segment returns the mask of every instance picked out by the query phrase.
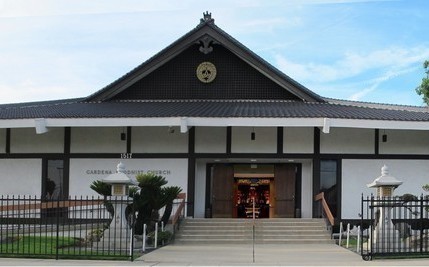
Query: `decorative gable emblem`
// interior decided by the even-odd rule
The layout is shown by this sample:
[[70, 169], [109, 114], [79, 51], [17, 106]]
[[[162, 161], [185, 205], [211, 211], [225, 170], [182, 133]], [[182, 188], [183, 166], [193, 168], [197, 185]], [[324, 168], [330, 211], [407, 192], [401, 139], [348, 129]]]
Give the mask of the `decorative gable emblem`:
[[216, 68], [214, 64], [210, 62], [203, 62], [198, 65], [196, 72], [197, 77], [201, 82], [205, 83], [209, 83], [213, 81], [216, 77], [217, 72]]

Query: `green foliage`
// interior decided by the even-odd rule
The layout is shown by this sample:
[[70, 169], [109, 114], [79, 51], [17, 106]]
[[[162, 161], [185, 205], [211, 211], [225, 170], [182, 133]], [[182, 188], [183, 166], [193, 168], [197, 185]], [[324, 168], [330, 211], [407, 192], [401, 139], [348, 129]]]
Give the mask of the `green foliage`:
[[165, 204], [165, 208], [164, 213], [161, 219], [161, 220], [166, 226], [171, 215], [173, 207], [173, 202], [174, 200], [182, 190], [180, 187], [176, 186], [169, 186], [163, 188], [161, 194], [163, 204], [164, 202]]
[[[171, 214], [173, 201], [182, 190], [180, 187], [174, 186], [164, 186], [168, 183], [165, 177], [153, 174], [154, 173], [147, 173], [143, 174], [140, 174], [135, 177], [138, 182], [138, 187], [130, 187], [129, 192], [129, 196], [133, 197], [133, 207], [127, 207], [127, 211], [133, 210], [137, 211], [137, 217], [135, 223], [135, 228], [136, 234], [142, 234], [143, 224], [147, 224], [149, 232], [154, 230], [155, 223], [159, 222], [159, 210], [165, 206], [164, 213], [161, 220], [164, 221], [164, 225], [166, 225]], [[90, 188], [99, 194], [105, 196], [111, 196], [111, 185], [101, 181], [97, 180], [90, 185]], [[113, 206], [106, 201], [105, 205], [109, 212], [113, 215]]]
[[429, 61], [427, 60], [426, 60], [423, 65], [424, 69], [425, 69], [426, 77], [423, 77], [422, 80], [421, 84], [416, 88], [416, 91], [418, 95], [422, 96], [424, 102], [428, 105], [429, 105]]
[[48, 178], [47, 177], [46, 186], [46, 191], [48, 195], [48, 196], [52, 196], [56, 186], [56, 183], [52, 180]]
[[106, 183], [99, 180], [95, 181], [90, 185], [90, 188], [99, 194], [105, 196], [111, 196], [111, 185]]
[[412, 194], [407, 193], [405, 194], [401, 196], [400, 195], [400, 199], [404, 201], [405, 202], [413, 201], [417, 201], [418, 199], [418, 197]]
[[425, 184], [427, 185], [423, 185], [422, 188], [424, 191], [429, 192], [429, 184]]
[[155, 227], [155, 223], [159, 222], [159, 211], [162, 207], [166, 206], [163, 218], [168, 215], [167, 222], [171, 212], [171, 207], [169, 210], [168, 205], [172, 205], [173, 201], [181, 190], [179, 187], [171, 186], [165, 186], [168, 182], [164, 177], [149, 173], [136, 175], [136, 178], [141, 191], [134, 195], [134, 209], [138, 211], [135, 227], [135, 232], [138, 234], [142, 234], [143, 224], [146, 224], [149, 232], [153, 231]]
[[[172, 233], [169, 231], [158, 231], [158, 237], [157, 235], [158, 241], [158, 245], [165, 245], [169, 243], [172, 237]], [[147, 241], [149, 245], [153, 245], [154, 244], [155, 236], [155, 232], [152, 232], [147, 235]]]

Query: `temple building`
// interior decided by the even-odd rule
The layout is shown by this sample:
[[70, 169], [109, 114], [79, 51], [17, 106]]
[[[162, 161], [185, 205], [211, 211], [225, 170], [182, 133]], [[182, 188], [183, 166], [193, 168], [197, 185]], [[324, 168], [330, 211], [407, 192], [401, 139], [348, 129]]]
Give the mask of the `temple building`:
[[322, 191], [336, 219], [358, 219], [361, 194], [370, 194], [371, 190], [366, 187], [379, 173], [382, 166], [388, 165], [391, 173], [403, 179], [403, 185], [394, 193], [423, 193], [421, 186], [429, 182], [429, 108], [369, 103], [326, 98], [313, 92], [274, 67], [217, 26], [209, 13], [205, 13], [199, 24], [176, 41], [143, 63], [102, 89], [82, 98], [26, 103], [0, 105], [0, 195], [34, 195], [50, 198], [97, 194], [88, 187], [93, 181], [102, 179], [115, 171], [115, 167], [120, 161], [124, 163], [129, 176], [150, 172], [165, 176], [170, 185], [179, 185], [187, 195], [187, 216], [200, 217], [245, 217], [247, 206], [257, 201], [260, 218], [291, 217], [320, 217], [321, 209], [313, 197]]

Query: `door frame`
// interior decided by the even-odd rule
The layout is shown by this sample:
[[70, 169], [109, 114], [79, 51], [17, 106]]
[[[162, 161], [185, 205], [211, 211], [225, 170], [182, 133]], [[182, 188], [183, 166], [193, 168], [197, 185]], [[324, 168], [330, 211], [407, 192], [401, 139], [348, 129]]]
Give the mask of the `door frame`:
[[[302, 196], [302, 163], [272, 163], [258, 163], [258, 165], [271, 165], [284, 164], [288, 164], [296, 166], [295, 197], [295, 209], [294, 218], [301, 218]], [[206, 175], [205, 198], [205, 211], [204, 218], [212, 218], [212, 170], [214, 165], [221, 164], [226, 164], [224, 163], [206, 163]], [[240, 161], [235, 162], [227, 162], [232, 165], [239, 164], [246, 164], [250, 165], [255, 163], [243, 163], [244, 162]], [[273, 192], [270, 185], [270, 196], [274, 196]], [[271, 208], [270, 211], [270, 218], [274, 218], [276, 216], [272, 216]]]

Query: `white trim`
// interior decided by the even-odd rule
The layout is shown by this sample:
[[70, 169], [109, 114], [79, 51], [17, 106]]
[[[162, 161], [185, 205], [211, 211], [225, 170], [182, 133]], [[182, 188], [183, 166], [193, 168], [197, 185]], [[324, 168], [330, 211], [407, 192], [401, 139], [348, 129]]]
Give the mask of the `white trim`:
[[[429, 121], [401, 121], [379, 120], [345, 119], [319, 118], [220, 118], [182, 117], [161, 117], [159, 118], [87, 118], [45, 119], [41, 118], [45, 123], [45, 127], [113, 127], [136, 126], [176, 126], [181, 127], [181, 131], [193, 126], [218, 127], [234, 126], [261, 127], [318, 127], [327, 129], [333, 127], [357, 128], [376, 129], [392, 129], [415, 130], [429, 130]], [[16, 119], [14, 120], [0, 120], [0, 128], [34, 128], [36, 119]]]

